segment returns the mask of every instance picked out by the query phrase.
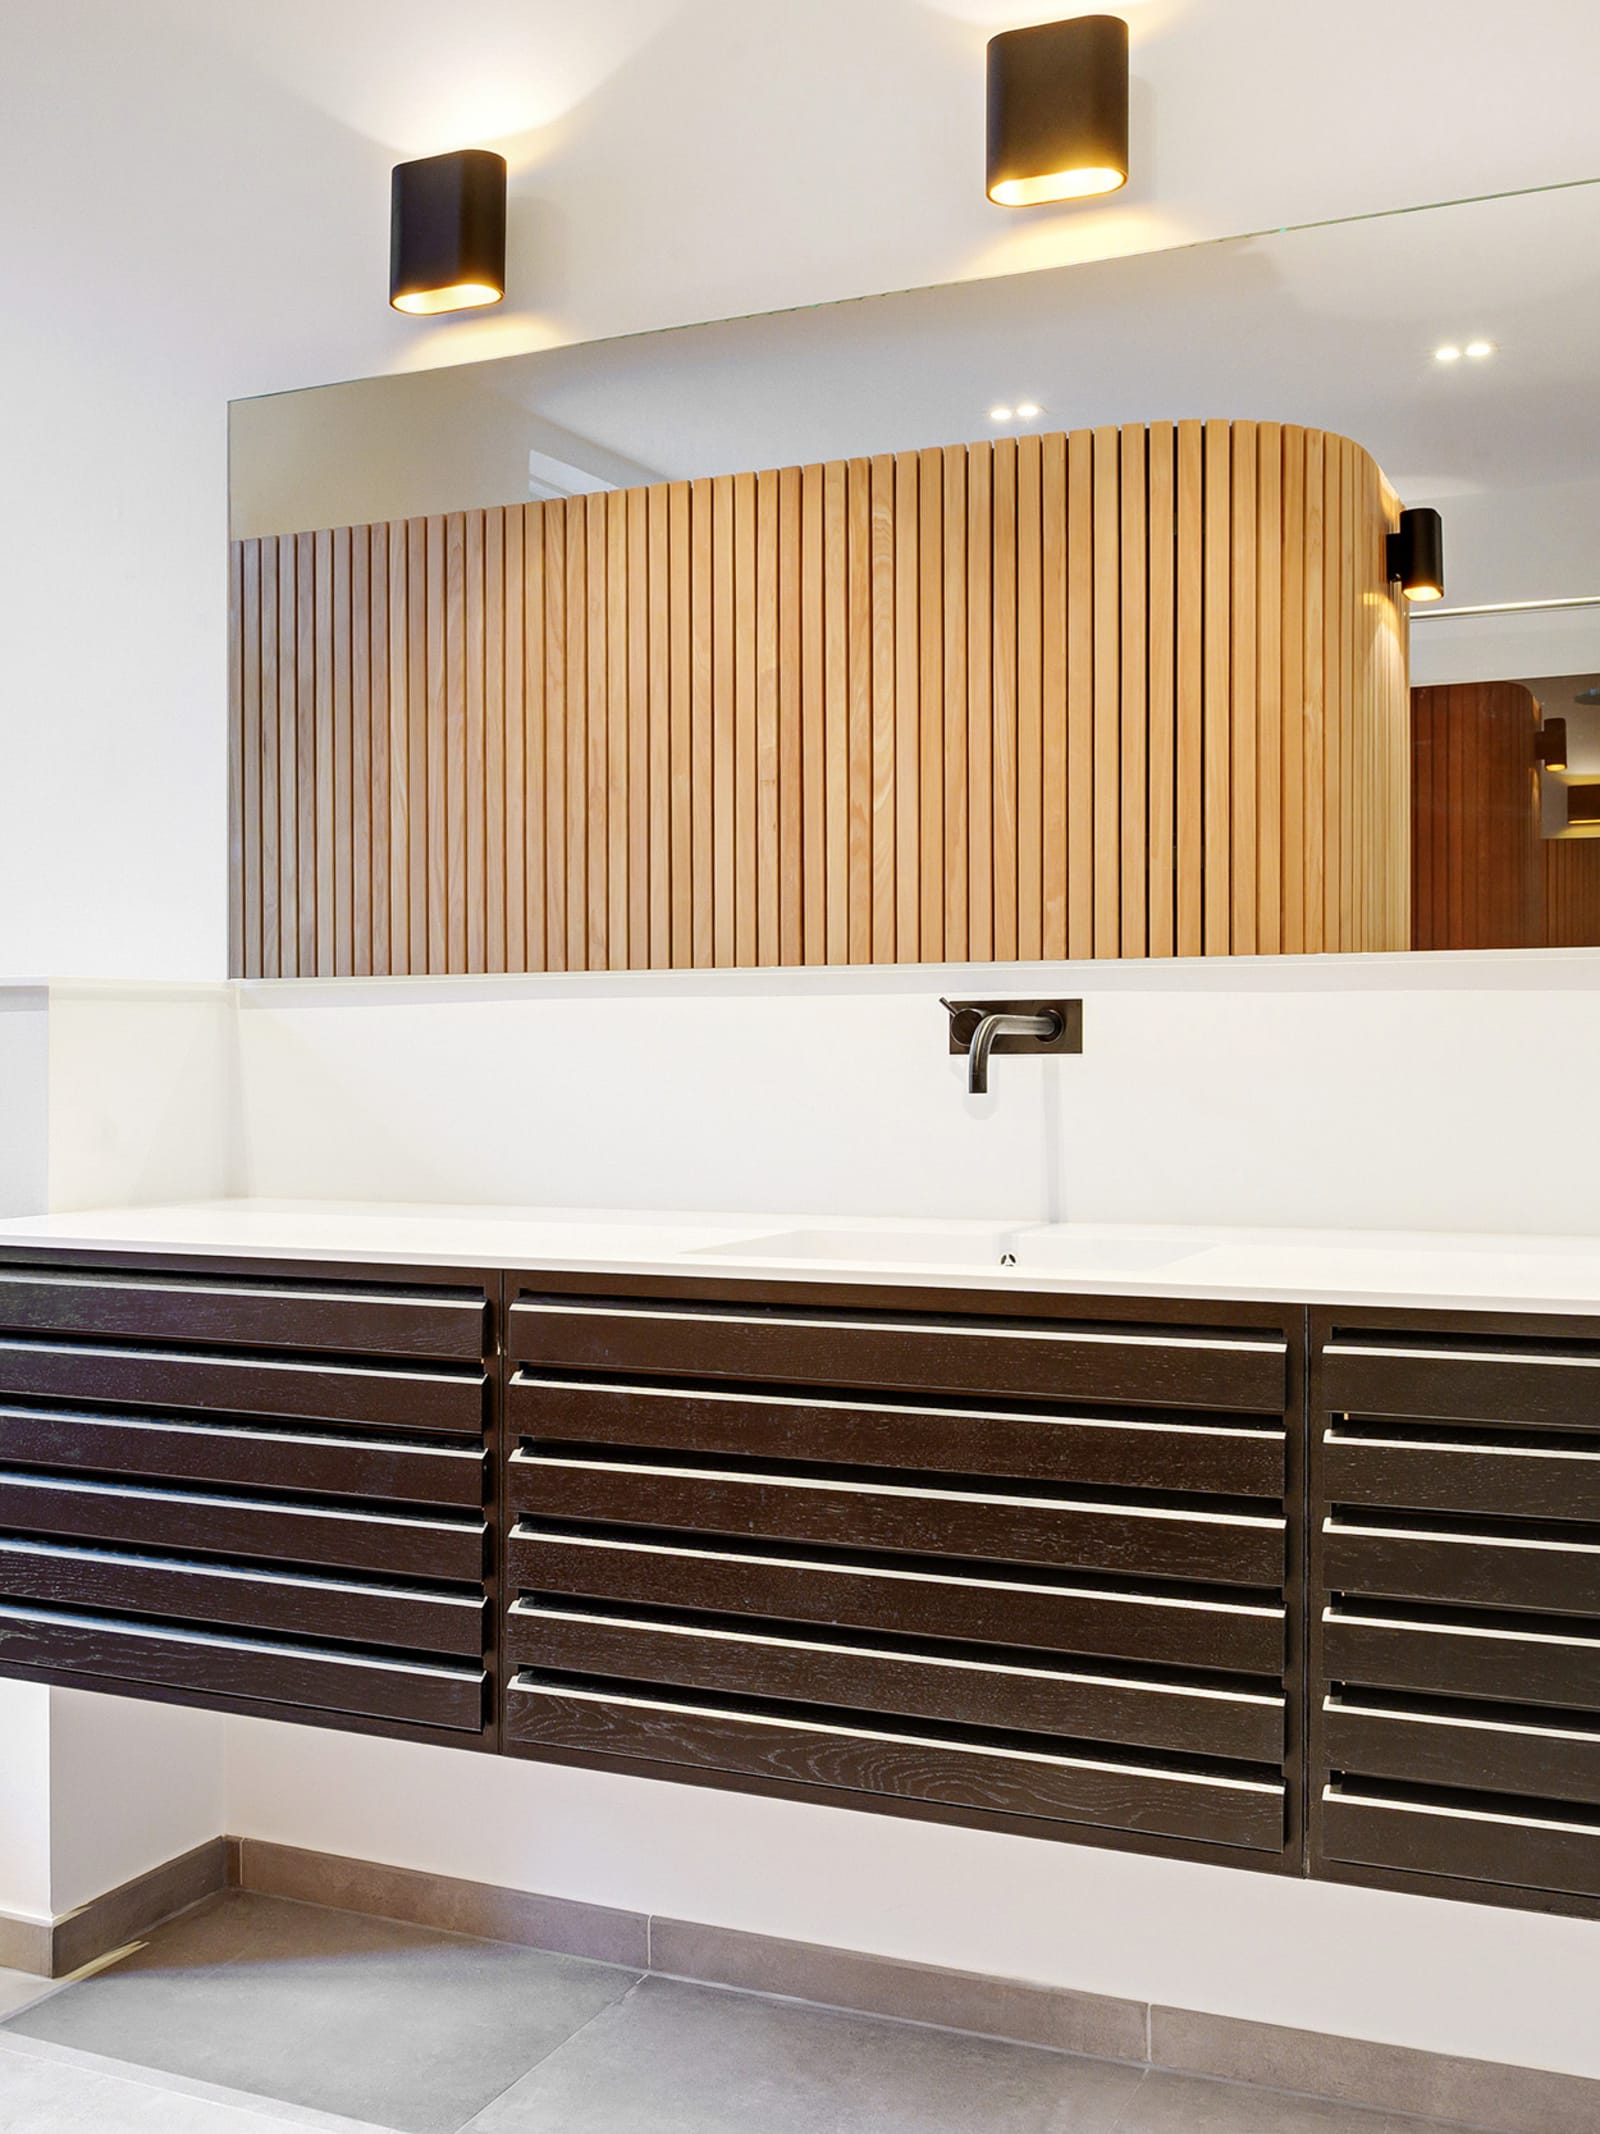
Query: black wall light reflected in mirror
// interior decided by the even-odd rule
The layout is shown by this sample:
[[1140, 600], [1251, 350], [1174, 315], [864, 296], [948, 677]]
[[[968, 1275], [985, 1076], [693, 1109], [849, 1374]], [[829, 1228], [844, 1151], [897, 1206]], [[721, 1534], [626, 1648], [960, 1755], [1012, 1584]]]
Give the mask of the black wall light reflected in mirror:
[[1129, 76], [1127, 23], [1116, 16], [1093, 15], [1001, 33], [987, 47], [988, 129], [987, 191], [990, 199], [1003, 206], [1024, 206], [1104, 195], [1126, 184], [1129, 166]]
[[498, 303], [505, 294], [507, 165], [503, 157], [485, 149], [450, 152], [397, 165], [392, 173], [390, 303], [396, 309], [413, 315], [433, 315]]
[[1387, 537], [1388, 577], [1399, 581], [1406, 596], [1414, 602], [1432, 602], [1443, 598], [1444, 574], [1442, 521], [1437, 509], [1419, 508], [1402, 511], [1398, 530]]
[[1545, 768], [1553, 770], [1564, 770], [1568, 768], [1567, 721], [1563, 718], [1545, 718], [1536, 735], [1536, 761]]

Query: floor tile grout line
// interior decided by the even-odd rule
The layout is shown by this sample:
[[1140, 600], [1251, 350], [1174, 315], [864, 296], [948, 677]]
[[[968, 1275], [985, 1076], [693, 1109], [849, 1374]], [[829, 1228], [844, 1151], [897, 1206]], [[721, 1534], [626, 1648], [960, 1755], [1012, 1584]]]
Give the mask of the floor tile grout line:
[[532, 2061], [501, 2091], [474, 2109], [470, 2117], [456, 2128], [455, 2134], [469, 2134], [487, 2112], [536, 2071], [546, 2067], [604, 2017], [622, 2008], [630, 2001], [649, 1975], [646, 1971], [636, 1975], [625, 1992], [594, 2013], [574, 2030]]

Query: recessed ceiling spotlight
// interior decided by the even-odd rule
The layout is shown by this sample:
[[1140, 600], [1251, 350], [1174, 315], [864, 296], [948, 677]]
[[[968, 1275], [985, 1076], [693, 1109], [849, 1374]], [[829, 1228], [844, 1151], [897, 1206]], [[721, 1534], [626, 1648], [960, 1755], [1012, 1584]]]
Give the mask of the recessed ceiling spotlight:
[[1043, 412], [1039, 404], [1029, 401], [1018, 403], [1015, 412], [1019, 420], [1030, 421], [1037, 419]]
[[1445, 344], [1435, 350], [1435, 359], [1442, 363], [1453, 363], [1461, 359], [1462, 349], [1454, 344]]
[[1494, 353], [1494, 344], [1486, 340], [1478, 339], [1467, 344], [1465, 351], [1467, 357], [1477, 360], [1486, 358]]
[[997, 422], [1007, 422], [1013, 419], [1014, 411], [1009, 405], [997, 405], [990, 408], [989, 415], [991, 420]]

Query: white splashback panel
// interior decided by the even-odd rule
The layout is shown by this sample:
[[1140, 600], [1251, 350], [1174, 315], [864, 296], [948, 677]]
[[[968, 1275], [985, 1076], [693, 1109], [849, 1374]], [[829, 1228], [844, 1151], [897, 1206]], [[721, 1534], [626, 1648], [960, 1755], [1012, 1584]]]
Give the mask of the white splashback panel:
[[[1588, 1232], [1600, 1225], [1600, 1152], [1586, 1130], [1600, 1041], [1600, 953], [1292, 960], [1219, 965], [1048, 966], [570, 979], [460, 980], [244, 987], [238, 1026], [238, 1191], [255, 1195], [1080, 1221]], [[987, 1099], [966, 1096], [963, 1064], [946, 1053], [941, 993], [1085, 997], [1082, 1057], [996, 1060]]]

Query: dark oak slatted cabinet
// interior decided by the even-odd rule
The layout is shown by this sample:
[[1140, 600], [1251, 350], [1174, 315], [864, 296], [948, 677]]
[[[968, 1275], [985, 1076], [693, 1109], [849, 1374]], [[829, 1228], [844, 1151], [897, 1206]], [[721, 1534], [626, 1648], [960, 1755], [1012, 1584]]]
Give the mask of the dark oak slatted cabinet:
[[1574, 1911], [1600, 1907], [1600, 1324], [1572, 1320], [1351, 1311], [1312, 1314], [1312, 1870], [1321, 1874]]
[[1294, 1868], [1299, 1856], [1297, 1637], [1299, 1315], [1270, 1310], [894, 1292], [628, 1287], [595, 1296], [544, 1276], [511, 1281], [507, 1291], [505, 1747], [526, 1753], [1050, 1835]]
[[10, 1674], [487, 1747], [496, 1737], [492, 1587], [497, 1276], [380, 1269], [73, 1265], [0, 1265], [0, 1665]]

